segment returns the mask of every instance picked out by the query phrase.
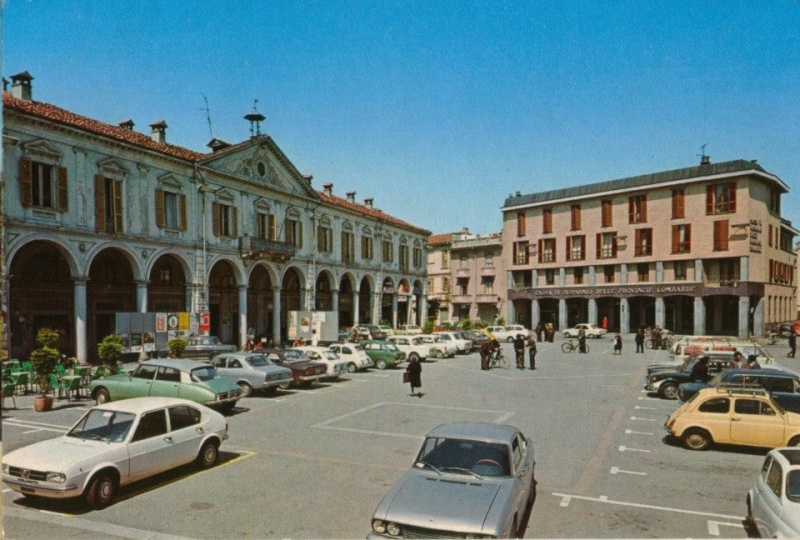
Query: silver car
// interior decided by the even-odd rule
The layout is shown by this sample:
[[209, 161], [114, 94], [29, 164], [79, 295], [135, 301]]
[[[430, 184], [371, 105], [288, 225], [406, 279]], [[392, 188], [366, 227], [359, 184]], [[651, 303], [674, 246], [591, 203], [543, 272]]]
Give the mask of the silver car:
[[230, 380], [239, 386], [244, 397], [249, 396], [255, 391], [259, 390], [268, 393], [274, 393], [280, 385], [292, 383], [293, 375], [291, 369], [276, 365], [260, 353], [234, 352], [236, 353], [223, 353], [216, 356], [211, 360], [211, 364], [215, 367], [219, 376]]
[[517, 537], [523, 533], [536, 495], [534, 448], [532, 442], [513, 426], [474, 422], [461, 422], [439, 425], [428, 434], [411, 469], [404, 474], [383, 498], [372, 517], [370, 538], [480, 538], [500, 538]]
[[800, 538], [800, 448], [793, 447], [772, 449], [767, 455], [754, 485], [747, 495], [747, 521], [758, 533], [763, 538]]

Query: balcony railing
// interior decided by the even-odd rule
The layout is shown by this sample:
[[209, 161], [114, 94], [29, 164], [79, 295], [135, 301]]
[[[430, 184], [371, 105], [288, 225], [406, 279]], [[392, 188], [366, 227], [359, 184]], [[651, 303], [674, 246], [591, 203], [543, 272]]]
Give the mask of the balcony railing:
[[497, 303], [497, 294], [478, 294], [476, 297], [476, 302], [480, 304], [493, 304]]
[[295, 253], [295, 246], [289, 243], [248, 236], [244, 236], [240, 238], [240, 252], [242, 257], [246, 259], [257, 259], [284, 262], [292, 258]]
[[481, 276], [493, 276], [496, 274], [496, 270], [494, 266], [485, 266], [481, 268]]
[[456, 270], [456, 277], [459, 278], [468, 278], [470, 275], [470, 270], [467, 268], [460, 268]]

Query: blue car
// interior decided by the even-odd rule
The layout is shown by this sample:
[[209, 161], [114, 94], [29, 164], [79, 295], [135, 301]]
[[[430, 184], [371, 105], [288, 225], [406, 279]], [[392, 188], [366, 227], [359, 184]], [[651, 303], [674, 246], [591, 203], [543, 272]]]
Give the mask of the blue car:
[[679, 384], [678, 399], [682, 402], [687, 401], [701, 389], [718, 386], [724, 384], [758, 385], [771, 392], [792, 393], [800, 393], [800, 376], [794, 373], [780, 369], [774, 368], [770, 369], [725, 369], [707, 382], [696, 381]]

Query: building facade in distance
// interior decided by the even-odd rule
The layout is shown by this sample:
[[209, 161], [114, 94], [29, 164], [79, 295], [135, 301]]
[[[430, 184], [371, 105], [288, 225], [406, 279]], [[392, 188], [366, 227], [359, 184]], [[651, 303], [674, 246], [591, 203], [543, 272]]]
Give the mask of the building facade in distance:
[[261, 114], [249, 113], [251, 138], [233, 145], [213, 138], [206, 154], [167, 143], [167, 122], [153, 122], [150, 135], [135, 131], [133, 121], [108, 124], [32, 99], [32, 77], [26, 72], [11, 77], [11, 92], [3, 92], [5, 275], [2, 294], [10, 322], [9, 354], [23, 358], [35, 347], [36, 330], [47, 325], [62, 334], [59, 349], [86, 361], [96, 359], [96, 343], [115, 330], [115, 312], [209, 312], [212, 332], [226, 342], [242, 345], [248, 333], [271, 338], [278, 344], [286, 339], [288, 311], [309, 310], [338, 312], [340, 326], [350, 327], [360, 322], [423, 323], [425, 310], [426, 242], [430, 232], [380, 211], [371, 198], [356, 203], [354, 191], [341, 198], [333, 194], [333, 183], [318, 191], [312, 187], [311, 177], [300, 173], [271, 137], [260, 133]]
[[795, 317], [796, 254], [793, 248], [797, 231], [781, 214], [781, 196], [789, 191], [788, 185], [754, 161], [742, 160], [714, 163], [705, 155], [698, 166], [544, 192], [508, 196], [503, 206], [503, 252], [508, 271], [509, 321], [535, 326], [539, 321], [552, 322], [561, 330], [580, 322], [600, 323], [605, 317], [610, 329], [628, 333], [642, 326], [655, 324], [683, 334], [762, 335], [767, 325]]

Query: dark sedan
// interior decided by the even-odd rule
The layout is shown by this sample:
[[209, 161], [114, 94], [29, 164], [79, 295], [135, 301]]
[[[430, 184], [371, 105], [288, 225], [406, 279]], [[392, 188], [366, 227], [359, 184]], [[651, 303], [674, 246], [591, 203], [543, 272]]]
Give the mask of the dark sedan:
[[327, 377], [327, 364], [314, 361], [307, 357], [303, 352], [298, 350], [274, 349], [265, 349], [261, 351], [270, 361], [280, 366], [286, 367], [292, 370], [293, 378], [293, 383], [284, 383], [280, 385], [280, 389], [288, 389], [292, 384], [305, 387], [310, 386], [313, 382]]
[[[687, 365], [673, 371], [660, 371], [648, 375], [643, 388], [649, 392], [656, 392], [661, 398], [670, 399], [678, 398], [679, 384], [692, 381], [692, 374], [695, 364], [701, 360], [702, 356], [697, 356]], [[708, 362], [708, 375], [712, 376], [720, 372], [729, 365], [729, 358], [712, 358]]]
[[678, 399], [684, 403], [703, 388], [718, 386], [722, 384], [735, 385], [758, 385], [770, 392], [798, 393], [800, 389], [800, 378], [797, 374], [779, 369], [725, 369], [707, 382], [696, 381], [683, 383], [679, 385]]

